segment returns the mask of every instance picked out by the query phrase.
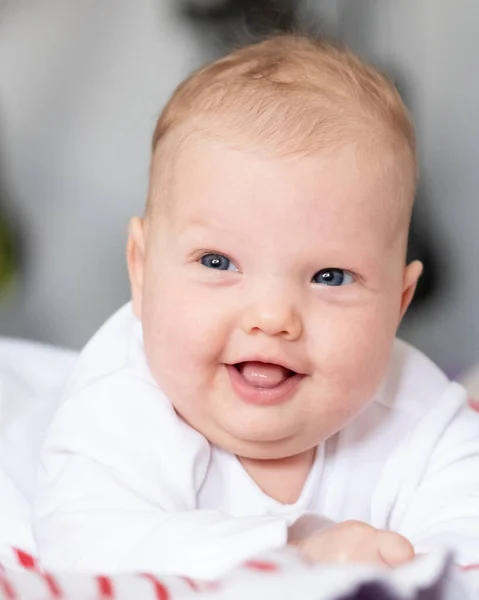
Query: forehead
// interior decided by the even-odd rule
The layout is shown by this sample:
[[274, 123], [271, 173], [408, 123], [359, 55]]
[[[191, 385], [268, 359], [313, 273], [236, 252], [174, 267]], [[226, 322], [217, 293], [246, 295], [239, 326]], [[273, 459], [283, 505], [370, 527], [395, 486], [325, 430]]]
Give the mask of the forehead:
[[181, 229], [198, 225], [216, 227], [224, 229], [241, 228], [251, 231], [262, 228], [264, 237], [267, 232], [287, 228], [293, 233], [298, 228], [306, 234], [334, 232], [343, 239], [360, 231], [377, 230], [377, 234], [386, 236], [393, 223], [397, 222], [402, 202], [399, 191], [398, 169], [388, 165], [377, 152], [363, 152], [354, 145], [312, 156], [281, 158], [267, 157], [256, 151], [233, 149], [219, 143], [204, 141], [186, 145], [178, 152], [170, 181], [168, 205], [169, 220], [174, 227]]

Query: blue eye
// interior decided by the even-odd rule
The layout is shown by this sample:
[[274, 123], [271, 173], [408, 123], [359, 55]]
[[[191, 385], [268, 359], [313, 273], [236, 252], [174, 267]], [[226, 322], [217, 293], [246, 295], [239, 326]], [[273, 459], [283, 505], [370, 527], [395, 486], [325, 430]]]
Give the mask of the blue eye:
[[341, 269], [333, 268], [328, 268], [320, 271], [313, 277], [312, 282], [318, 284], [336, 287], [347, 285], [354, 283], [354, 279], [351, 274]]
[[239, 271], [236, 267], [229, 259], [222, 255], [213, 253], [205, 255], [201, 258], [201, 264], [206, 267], [210, 269], [221, 271]]

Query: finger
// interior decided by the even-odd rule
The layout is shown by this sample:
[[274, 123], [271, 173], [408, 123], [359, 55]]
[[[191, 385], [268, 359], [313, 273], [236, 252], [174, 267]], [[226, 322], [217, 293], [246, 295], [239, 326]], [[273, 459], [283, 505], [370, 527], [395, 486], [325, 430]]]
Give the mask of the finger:
[[378, 554], [384, 563], [391, 567], [396, 567], [411, 561], [414, 559], [415, 555], [414, 549], [411, 543], [404, 537], [392, 532], [386, 531], [382, 531], [378, 533]]

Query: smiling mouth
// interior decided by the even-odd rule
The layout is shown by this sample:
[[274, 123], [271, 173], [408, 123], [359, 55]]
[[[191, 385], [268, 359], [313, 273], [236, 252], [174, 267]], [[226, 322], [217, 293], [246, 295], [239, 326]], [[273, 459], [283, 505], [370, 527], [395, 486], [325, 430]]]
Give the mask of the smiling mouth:
[[254, 361], [248, 361], [226, 366], [232, 387], [237, 397], [244, 402], [250, 405], [255, 405], [259, 407], [269, 407], [282, 404], [292, 399], [305, 376], [289, 369], [281, 365]]
[[248, 385], [260, 389], [272, 389], [281, 385], [293, 376], [297, 375], [297, 373], [280, 365], [255, 361], [248, 361], [232, 365], [242, 377]]

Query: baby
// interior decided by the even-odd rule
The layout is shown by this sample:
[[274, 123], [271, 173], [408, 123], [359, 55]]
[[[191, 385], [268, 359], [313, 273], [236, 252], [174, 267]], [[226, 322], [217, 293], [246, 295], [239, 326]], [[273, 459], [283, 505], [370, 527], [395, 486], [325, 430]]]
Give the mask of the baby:
[[423, 268], [419, 262], [406, 265], [406, 250], [417, 175], [414, 127], [396, 90], [386, 78], [348, 51], [301, 37], [281, 36], [236, 52], [196, 73], [179, 87], [160, 118], [154, 137], [149, 194], [145, 218], [131, 221], [127, 254], [133, 301], [112, 317], [85, 347], [51, 427], [42, 454], [33, 524], [41, 560], [47, 568], [103, 571], [136, 570], [215, 579], [248, 558], [288, 546], [314, 561], [362, 561], [395, 566], [441, 547], [452, 548], [460, 565], [479, 562], [479, 416], [467, 408], [465, 392], [418, 351], [394, 338]]

